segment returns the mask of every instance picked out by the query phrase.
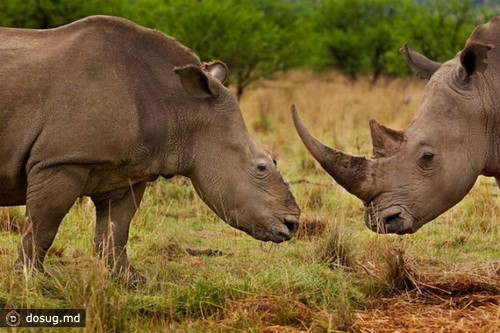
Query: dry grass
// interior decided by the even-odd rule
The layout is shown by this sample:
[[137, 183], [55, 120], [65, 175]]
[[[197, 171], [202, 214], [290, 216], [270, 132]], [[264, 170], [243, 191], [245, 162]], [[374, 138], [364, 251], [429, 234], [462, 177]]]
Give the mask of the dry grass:
[[316, 237], [322, 237], [327, 230], [328, 226], [328, 221], [324, 219], [317, 217], [310, 217], [306, 216], [301, 218], [299, 227], [295, 236], [298, 239], [308, 239]]
[[377, 299], [375, 308], [357, 312], [356, 329], [362, 332], [475, 332], [498, 332], [500, 328], [500, 263], [490, 265], [483, 267], [468, 267], [468, 265], [459, 265], [452, 268], [452, 263], [443, 264], [434, 262], [430, 265], [420, 265], [428, 271], [420, 275], [421, 280], [417, 282], [417, 289], [394, 297]]
[[333, 269], [340, 267], [347, 268], [354, 268], [355, 259], [354, 246], [349, 240], [349, 234], [342, 230], [342, 227], [337, 225], [332, 227], [331, 227], [325, 239], [319, 242], [317, 253], [319, 260]]
[[20, 208], [14, 207], [8, 208], [0, 208], [0, 232], [4, 231], [7, 232], [18, 233], [21, 225], [24, 220], [24, 214]]
[[[395, 298], [381, 300], [382, 308], [373, 310], [361, 311], [357, 314], [356, 329], [361, 332], [385, 333], [400, 332], [429, 332], [470, 333], [468, 332], [489, 333], [498, 332], [500, 325], [498, 298], [493, 302], [474, 296], [462, 297], [462, 300], [469, 306], [455, 307], [445, 300], [439, 303], [429, 302], [429, 298], [414, 292]], [[476, 300], [480, 305], [472, 305]]]
[[336, 147], [357, 154], [371, 154], [371, 141], [368, 129], [368, 120], [373, 117], [385, 125], [398, 130], [405, 128], [413, 117], [420, 103], [424, 82], [395, 79], [383, 79], [375, 86], [371, 85], [368, 80], [360, 80], [352, 82], [341, 76], [331, 73], [321, 75], [304, 72], [291, 72], [286, 76], [286, 80], [261, 82], [249, 89], [241, 104], [242, 111], [251, 129], [260, 128], [261, 118], [267, 118], [266, 123], [275, 124], [263, 133], [256, 130], [256, 136], [262, 137], [271, 150], [279, 156], [287, 149], [296, 149], [292, 158], [299, 159], [305, 172], [317, 168], [316, 164], [309, 162], [310, 158], [303, 158], [302, 147], [296, 144], [298, 137], [293, 128], [289, 111], [290, 104], [295, 103], [298, 111], [315, 136]]
[[379, 258], [374, 254], [375, 261], [369, 261], [365, 264], [360, 262], [358, 263], [368, 275], [374, 278], [374, 283], [370, 285], [369, 293], [374, 295], [387, 296], [396, 295], [402, 292], [418, 289], [422, 278], [420, 274], [415, 271], [413, 259], [407, 257], [403, 249], [389, 246], [379, 246], [375, 248], [379, 251]]

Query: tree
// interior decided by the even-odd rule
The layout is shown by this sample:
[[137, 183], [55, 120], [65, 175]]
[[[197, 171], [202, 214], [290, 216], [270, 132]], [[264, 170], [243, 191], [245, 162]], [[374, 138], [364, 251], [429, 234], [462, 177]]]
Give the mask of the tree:
[[384, 71], [384, 54], [393, 47], [393, 43], [391, 31], [391, 25], [397, 14], [400, 1], [390, 0], [374, 0], [370, 1], [358, 0], [324, 0], [318, 2], [316, 13], [314, 19], [316, 23], [316, 32], [323, 36], [323, 44], [327, 51], [330, 61], [325, 63], [336, 68], [353, 79], [360, 73], [373, 73], [374, 82]]
[[14, 27], [43, 29], [56, 27], [90, 15], [99, 14], [104, 14], [122, 16], [126, 16], [127, 9], [132, 0], [111, 0], [107, 1], [97, 0], [74, 0], [70, 1], [60, 0], [9, 0], [0, 3], [0, 25]]
[[327, 51], [323, 65], [335, 68], [355, 80], [359, 74], [372, 73], [373, 83], [382, 74], [400, 75], [409, 72], [397, 50], [406, 42], [433, 60], [442, 61], [452, 58], [463, 46], [469, 35], [477, 24], [484, 22], [487, 11], [481, 11], [476, 8], [473, 0], [453, 0], [449, 1], [429, 0], [416, 1], [412, 0], [319, 0], [313, 18], [316, 33], [321, 36], [321, 47]]
[[355, 80], [361, 74], [371, 74], [374, 83], [380, 75], [402, 75], [409, 72], [397, 50], [407, 41], [414, 49], [437, 61], [443, 61], [451, 58], [461, 49], [473, 28], [495, 14], [497, 7], [478, 7], [474, 0], [299, 0], [74, 0], [10, 0], [0, 2], [0, 25], [33, 28], [52, 28], [92, 14], [103, 14], [121, 16], [151, 28], [155, 28], [175, 38], [192, 49], [205, 61], [220, 59], [228, 64], [238, 97], [242, 95], [248, 85], [258, 79], [271, 77], [283, 70], [297, 67], [334, 68]]
[[[228, 1], [210, 0], [197, 1], [193, 0], [172, 0], [166, 5], [156, 10], [157, 20], [156, 27], [175, 38], [192, 49], [204, 60], [219, 59], [227, 63], [239, 98], [243, 93], [244, 89], [252, 82], [263, 77], [269, 77], [278, 71], [288, 68], [296, 58], [295, 53], [298, 49], [290, 38], [294, 28], [292, 23], [285, 28], [277, 22], [278, 14], [274, 9], [286, 7], [277, 1], [227, 0]], [[287, 7], [290, 12], [292, 4], [287, 3]]]
[[473, 7], [474, 0], [453, 0], [444, 2], [435, 0], [427, 0], [419, 4], [408, 2], [405, 7], [405, 11], [397, 23], [399, 34], [404, 34], [406, 40], [415, 48], [420, 50], [427, 56], [438, 61], [444, 61], [451, 58], [463, 47], [465, 42], [475, 26], [483, 21], [485, 17], [479, 17]]

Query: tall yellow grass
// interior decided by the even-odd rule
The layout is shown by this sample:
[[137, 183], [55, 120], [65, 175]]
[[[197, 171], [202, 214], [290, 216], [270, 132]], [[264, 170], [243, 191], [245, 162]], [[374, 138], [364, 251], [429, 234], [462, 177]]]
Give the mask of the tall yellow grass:
[[[270, 135], [263, 136], [263, 141], [269, 144], [279, 153], [287, 147], [294, 146], [298, 139], [293, 128], [289, 111], [290, 104], [294, 103], [304, 121], [317, 137], [332, 145], [355, 154], [370, 154], [371, 144], [368, 122], [372, 117], [385, 125], [395, 129], [403, 130], [414, 116], [420, 103], [425, 82], [413, 80], [383, 78], [374, 85], [367, 79], [362, 78], [356, 81], [351, 81], [334, 72], [321, 74], [310, 72], [297, 71], [288, 73], [284, 79], [277, 81], [267, 81], [259, 82], [249, 89], [241, 102], [241, 109], [251, 128], [259, 118], [264, 116], [272, 119], [273, 127]], [[260, 134], [257, 127], [256, 136]]]

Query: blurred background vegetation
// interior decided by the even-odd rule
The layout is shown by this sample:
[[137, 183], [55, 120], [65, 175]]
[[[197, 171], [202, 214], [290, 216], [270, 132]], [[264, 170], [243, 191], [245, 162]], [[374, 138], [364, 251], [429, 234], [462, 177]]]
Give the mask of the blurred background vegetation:
[[5, 26], [35, 28], [53, 28], [92, 14], [104, 14], [124, 17], [148, 27], [157, 29], [175, 38], [192, 49], [205, 61], [220, 59], [227, 63], [232, 73], [232, 81], [239, 96], [250, 83], [260, 78], [270, 77], [288, 68], [312, 68], [316, 70], [336, 69], [354, 80], [360, 75], [370, 75], [374, 83], [381, 75], [400, 76], [409, 73], [397, 50], [406, 42], [414, 49], [437, 61], [444, 61], [454, 56], [462, 47], [475, 26], [488, 20], [500, 12], [500, 0], [280, 0], [71, 0], [7, 0], [0, 2], [0, 25]]

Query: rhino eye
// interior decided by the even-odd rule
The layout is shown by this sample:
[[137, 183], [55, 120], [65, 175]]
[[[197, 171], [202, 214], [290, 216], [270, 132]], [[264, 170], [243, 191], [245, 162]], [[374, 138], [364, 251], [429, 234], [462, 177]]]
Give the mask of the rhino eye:
[[267, 171], [267, 165], [263, 163], [257, 165], [257, 169], [259, 173], [263, 173]]
[[434, 160], [435, 155], [433, 153], [427, 152], [420, 157], [419, 164], [423, 169], [427, 169], [431, 167]]
[[431, 162], [434, 158], [434, 154], [430, 153], [424, 153], [422, 157], [423, 160], [427, 162]]

